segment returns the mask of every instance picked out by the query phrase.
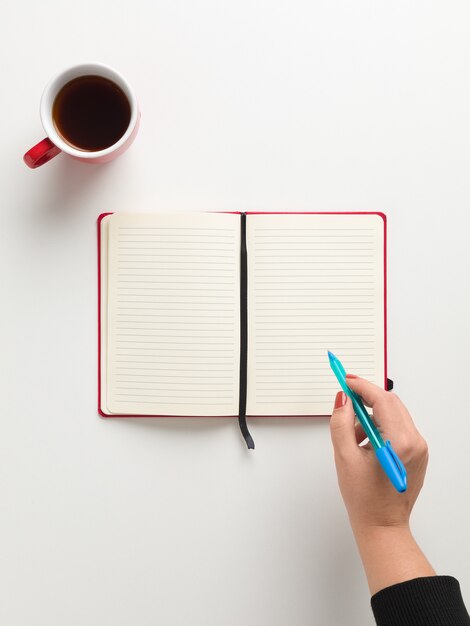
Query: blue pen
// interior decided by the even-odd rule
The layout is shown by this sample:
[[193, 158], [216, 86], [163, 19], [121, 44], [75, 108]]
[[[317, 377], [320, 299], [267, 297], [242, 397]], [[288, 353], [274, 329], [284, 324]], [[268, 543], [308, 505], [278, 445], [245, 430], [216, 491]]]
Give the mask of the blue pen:
[[374, 449], [377, 459], [388, 477], [397, 491], [402, 492], [406, 491], [407, 487], [407, 475], [405, 467], [394, 451], [391, 444], [388, 440], [384, 443], [383, 439], [369, 415], [360, 397], [348, 387], [346, 379], [346, 372], [342, 364], [334, 354], [328, 351], [328, 355], [331, 368], [345, 394], [351, 398], [355, 413], [365, 433]]

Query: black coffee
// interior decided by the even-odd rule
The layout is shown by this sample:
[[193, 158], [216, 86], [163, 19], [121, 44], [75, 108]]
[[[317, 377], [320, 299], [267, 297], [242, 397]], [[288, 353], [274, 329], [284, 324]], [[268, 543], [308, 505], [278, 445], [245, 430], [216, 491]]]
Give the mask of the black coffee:
[[53, 104], [52, 117], [57, 131], [66, 142], [77, 149], [85, 151], [96, 151], [105, 149], [116, 143], [123, 135], [129, 126], [131, 114], [130, 105], [127, 97], [121, 88], [109, 79], [94, 75], [77, 77], [64, 85], [57, 95]]

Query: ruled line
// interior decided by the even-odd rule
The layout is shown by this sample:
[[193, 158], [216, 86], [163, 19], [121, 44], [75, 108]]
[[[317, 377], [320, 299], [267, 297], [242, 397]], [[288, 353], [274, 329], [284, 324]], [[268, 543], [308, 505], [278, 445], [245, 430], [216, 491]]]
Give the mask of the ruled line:
[[[308, 345], [323, 344], [327, 343], [324, 339], [320, 340], [312, 341], [306, 341], [302, 338], [298, 341], [293, 341], [293, 336], [289, 339], [283, 340], [278, 340], [276, 343], [277, 345], [282, 344], [287, 344], [292, 345], [297, 343], [301, 343], [303, 345]], [[364, 340], [349, 340], [341, 343], [342, 346], [346, 346], [349, 344], [371, 344], [376, 343], [372, 340]], [[267, 344], [268, 345], [272, 345], [272, 341], [260, 341], [256, 340], [255, 343], [257, 345]]]
[[208, 231], [233, 232], [234, 228], [204, 227], [174, 227], [152, 226], [145, 226], [141, 227], [131, 226], [118, 226], [118, 230], [169, 230], [175, 230], [178, 234], [185, 230], [194, 231]]
[[[200, 368], [201, 363], [192, 363], [185, 361], [177, 360], [179, 361], [142, 361], [140, 358], [137, 362], [134, 356], [133, 360], [128, 360], [116, 359], [116, 363], [138, 363], [140, 369], [140, 365], [152, 365], [153, 367], [145, 367], [142, 369], [161, 369], [165, 371], [173, 371], [172, 368], [167, 367], [160, 368], [158, 367], [154, 367], [156, 365], [160, 366], [161, 365], [177, 365], [178, 367], [173, 368], [175, 371], [191, 372], [196, 371], [207, 371], [211, 372], [224, 371], [232, 371], [233, 368], [219, 369], [219, 366], [224, 365], [228, 365], [228, 363], [204, 363], [205, 370]], [[181, 369], [180, 365], [192, 365], [195, 367], [191, 368]], [[123, 365], [116, 369], [128, 369]], [[213, 365], [215, 369], [207, 369], [209, 365]], [[148, 356], [139, 354], [138, 356]]]
[[[184, 384], [185, 388], [189, 386], [197, 387], [210, 385], [211, 386], [222, 386], [230, 388], [232, 382], [216, 382], [212, 381], [204, 382], [197, 382], [193, 383], [186, 381], [181, 381], [180, 379], [177, 381], [166, 381], [161, 383], [164, 389], [168, 387], [168, 385], [179, 385]], [[123, 379], [117, 381], [120, 389], [140, 389], [134, 386], [130, 387], [124, 387], [120, 384], [122, 383], [126, 385], [159, 385], [158, 381], [152, 380], [148, 381], [140, 380], [121, 380]], [[148, 387], [144, 387], [141, 389], [145, 390], [149, 389]], [[156, 387], [152, 387], [156, 390], [162, 388]]]
[[[329, 258], [337, 256], [336, 254], [316, 254], [312, 253], [302, 259], [297, 259], [297, 261], [285, 261], [283, 258], [282, 262], [264, 261], [255, 261], [254, 265], [279, 265], [281, 268], [285, 265], [304, 265], [307, 263], [318, 263], [321, 261], [311, 261], [308, 259], [317, 259], [315, 258], [325, 259], [320, 263], [325, 263], [329, 262]], [[348, 263], [350, 259], [373, 259], [375, 255], [371, 254], [348, 254]], [[369, 261], [364, 261], [364, 263], [369, 263]], [[341, 256], [347, 256], [342, 254]]]
[[[319, 226], [320, 227], [291, 228], [277, 227], [263, 228], [255, 227], [255, 233], [263, 232], [267, 232], [272, 233], [277, 231], [280, 233], [284, 233], [287, 231], [297, 231], [303, 233], [308, 231], [312, 231], [316, 233], [321, 232], [334, 231], [332, 232], [337, 233], [344, 230], [347, 234], [342, 236], [356, 236], [349, 233], [354, 232], [360, 231], [365, 232], [369, 232], [374, 230], [373, 228], [365, 227], [356, 227], [340, 228], [338, 227], [330, 228]], [[340, 219], [340, 216], [337, 218]]]
[[[132, 324], [148, 324], [152, 323], [159, 324], [183, 324], [187, 325], [206, 324], [216, 324], [220, 326], [230, 326], [234, 325], [229, 322], [220, 322], [215, 320], [208, 322], [194, 322], [191, 320], [190, 322], [186, 321], [182, 322], [176, 322], [172, 320], [167, 322], [148, 322], [144, 320], [132, 320]], [[119, 313], [119, 317], [139, 317], [134, 313]], [[156, 317], [151, 315], [148, 317]]]
[[234, 335], [226, 335], [215, 337], [211, 334], [203, 335], [169, 335], [166, 333], [144, 333], [146, 334], [141, 333], [137, 334], [133, 333], [121, 333], [117, 332], [115, 336], [122, 337], [122, 336], [129, 337], [165, 337], [166, 339], [170, 338], [187, 339], [204, 339], [213, 338], [215, 342], [219, 339], [233, 339]]
[[174, 401], [178, 404], [180, 404], [179, 400], [182, 398], [186, 400], [202, 400], [206, 399], [215, 400], [230, 400], [233, 398], [230, 396], [203, 396], [171, 395], [148, 394], [134, 393], [126, 393], [118, 392], [114, 395], [119, 396], [133, 396], [138, 398], [143, 397], [154, 397], [157, 401], [161, 401], [164, 399]]
[[[159, 368], [161, 367], [134, 367], [136, 366], [128, 367], [121, 366], [115, 369], [132, 370], [143, 370], [150, 371], [154, 370], [159, 371], [172, 371], [172, 369], [167, 367]], [[202, 369], [198, 366], [197, 372], [216, 373], [224, 371], [228, 372], [232, 372], [232, 368], [220, 369], [221, 368], [213, 369]], [[194, 368], [190, 369], [183, 369], [178, 367], [173, 369], [179, 373], [184, 372], [195, 372]], [[172, 379], [173, 375], [158, 375], [161, 377], [168, 377]], [[142, 361], [127, 361], [130, 363], [142, 363]], [[228, 377], [232, 378], [232, 374]], [[170, 364], [175, 365], [174, 362]], [[189, 377], [187, 374], [185, 377]], [[202, 377], [206, 379], [206, 376]]]
[[[326, 341], [337, 341], [342, 338], [349, 336], [349, 333], [341, 334], [328, 334], [323, 332], [319, 333], [307, 333], [294, 329], [293, 333], [294, 332], [299, 333], [299, 335], [291, 335], [285, 340], [290, 341], [291, 338], [298, 336], [302, 337], [322, 337]], [[280, 336], [277, 334], [273, 335], [259, 334], [258, 332], [258, 336], [262, 338], [270, 337], [271, 338], [277, 338]], [[367, 334], [365, 335], [355, 335], [356, 338], [360, 337], [365, 339], [375, 336], [372, 334]], [[347, 340], [350, 342], [356, 340]], [[359, 339], [360, 342], [364, 339]]]
[[[193, 383], [196, 385], [204, 385], [219, 384], [230, 385], [233, 378], [231, 375], [226, 376], [200, 376], [187, 375], [180, 378], [203, 380], [207, 382], [203, 382]], [[127, 377], [132, 376], [140, 378], [150, 378], [159, 380], [163, 378], [174, 378], [169, 375], [159, 375], [137, 374], [122, 374], [121, 376], [125, 376]], [[127, 378], [124, 380], [119, 380], [119, 382], [140, 382], [144, 383], [153, 381], [133, 380], [127, 380]], [[227, 380], [230, 382], [218, 383], [212, 383], [213, 379], [219, 380], [222, 379]], [[166, 382], [162, 384], [166, 384], [179, 384], [180, 380], [176, 382]], [[209, 377], [211, 380], [207, 381]]]
[[[192, 280], [176, 280], [158, 280], [152, 281], [163, 285], [227, 285], [235, 285], [235, 282], [229, 282], [225, 280], [198, 281]], [[142, 274], [140, 271], [135, 274], [121, 274], [121, 276], [153, 276], [153, 274]], [[160, 278], [165, 278], [160, 274], [154, 274]], [[122, 289], [130, 289], [130, 287], [122, 287]], [[139, 289], [146, 289], [146, 287], [139, 287]], [[218, 276], [215, 278], [223, 278], [223, 276]], [[175, 276], [175, 278], [180, 278], [179, 276]]]
[[[118, 257], [129, 256], [162, 256], [154, 252], [136, 252], [128, 253], [118, 252]], [[192, 252], [199, 252], [206, 251], [206, 248], [189, 248], [185, 246], [182, 250], [188, 250]], [[222, 252], [224, 251], [233, 252], [236, 250], [233, 248], [216, 248], [212, 247], [211, 250], [213, 251], [217, 250]], [[163, 246], [159, 246], [157, 250], [173, 250], [178, 249], [173, 245], [170, 247], [166, 248]]]
[[[328, 306], [336, 304], [366, 304], [374, 302], [372, 299], [362, 300], [326, 300], [317, 298], [308, 300], [289, 300], [288, 302], [291, 304], [322, 304]], [[284, 304], [283, 300], [274, 300], [268, 301], [264, 300], [259, 303], [265, 305], [271, 305]], [[256, 299], [258, 303], [259, 296]], [[263, 297], [271, 297], [269, 296], [260, 296]], [[351, 297], [355, 297], [353, 294]], [[306, 296], [312, 298], [311, 296]]]
[[[135, 280], [137, 279], [129, 280], [124, 280], [120, 278], [116, 281], [119, 283], [131, 283], [134, 285], [141, 283], [154, 284], [156, 285], [161, 283], [161, 281], [147, 280]], [[187, 275], [183, 278], [197, 278], [200, 274], [193, 274], [191, 275]], [[218, 274], [214, 274], [214, 278], [223, 278], [225, 277]], [[165, 272], [165, 276], [171, 276], [173, 275]], [[227, 276], [227, 278], [233, 278], [233, 276]], [[210, 276], [206, 276], [203, 278], [210, 278]], [[174, 277], [178, 278], [179, 274]], [[225, 271], [224, 269], [219, 271]], [[173, 283], [174, 285], [177, 283]], [[144, 277], [144, 275], [141, 276]]]
[[304, 314], [293, 313], [265, 314], [254, 316], [258, 319], [267, 318], [278, 318], [287, 317], [291, 318], [296, 317], [325, 317], [329, 318], [334, 317], [364, 317], [368, 318], [373, 317], [373, 314], [355, 314], [347, 313], [335, 314], [329, 313], [323, 314], [315, 314], [308, 312]]
[[[134, 400], [120, 400], [119, 403], [127, 403], [135, 405], [138, 404], [148, 404], [157, 405], [161, 404], [166, 405], [164, 404], [172, 405], [176, 403], [170, 402], [166, 402], [160, 401], [162, 402], [152, 401], [146, 401], [139, 399], [138, 401]], [[205, 402], [201, 403], [201, 406], [230, 406], [231, 402]], [[178, 401], [176, 405], [186, 405], [195, 406], [195, 402], [184, 402]], [[161, 413], [164, 414], [163, 410]]]
[[[294, 401], [292, 400], [276, 400], [276, 405], [283, 404], [288, 404], [292, 406], [290, 407], [295, 407], [295, 405], [303, 404], [310, 404], [310, 401], [315, 400], [316, 402], [327, 401], [331, 400], [331, 398], [335, 396], [333, 392], [332, 396], [324, 396], [314, 395], [309, 397], [305, 396]], [[266, 400], [271, 398], [268, 396], [258, 396], [259, 399], [255, 400], [256, 404], [265, 404]], [[289, 414], [293, 413], [289, 410]], [[259, 410], [262, 412], [262, 409]]]
[[[133, 303], [144, 304], [189, 304], [186, 302], [172, 302], [157, 300], [124, 300], [118, 299], [117, 301], [121, 304], [135, 304]], [[178, 307], [177, 311], [183, 311], [186, 313], [190, 313], [194, 311], [209, 311], [212, 313], [223, 313], [231, 310], [229, 309], [194, 309], [180, 308]], [[171, 311], [176, 309], [167, 308], [163, 307], [158, 310], [165, 311]], [[196, 302], [193, 304], [201, 304], [205, 305], [207, 302]]]
[[[234, 358], [232, 354], [226, 356], [224, 355], [209, 355], [187, 354], [182, 355], [172, 354], [163, 354], [157, 349], [148, 349], [153, 351], [157, 350], [157, 354], [146, 354], [131, 352], [133, 353], [121, 352], [125, 348], [117, 348], [117, 356], [134, 358], [141, 357], [152, 359], [151, 361], [142, 361], [145, 363], [149, 363], [158, 362], [154, 360], [161, 355], [161, 356], [167, 359], [171, 358], [176, 359], [180, 359], [178, 362], [185, 362], [191, 365], [191, 361], [187, 359], [196, 359], [199, 361], [202, 359], [221, 359], [225, 360]], [[131, 347], [126, 349], [132, 349]], [[183, 349], [182, 352], [186, 352]]]
[[161, 252], [163, 253], [125, 253], [119, 252], [118, 257], [136, 256], [140, 256], [167, 257], [175, 257], [182, 258], [180, 257], [201, 258], [233, 258], [234, 254], [215, 254], [213, 255], [206, 252], [203, 254], [184, 254]]
[[[198, 243], [213, 244], [215, 239], [226, 238], [230, 240], [229, 242], [215, 242], [220, 245], [226, 245], [226, 243], [233, 244], [233, 238], [229, 235], [200, 236], [195, 241], [194, 237], [187, 239], [182, 239], [181, 236], [177, 237], [177, 241], [169, 240], [168, 237], [176, 237], [175, 235], [168, 235], [154, 234], [152, 239], [143, 240], [127, 239], [120, 238], [120, 244], [127, 243], [135, 244], [148, 243], [154, 243], [158, 245], [160, 243], [179, 243], [184, 244], [197, 242]], [[122, 245], [118, 245], [118, 249], [122, 247]], [[146, 235], [144, 236], [150, 237], [150, 235]], [[128, 237], [133, 235], [127, 235]], [[232, 245], [230, 249], [233, 249]]]
[[[185, 348], [165, 348], [161, 347], [157, 348], [135, 347], [119, 347], [118, 345], [117, 350], [130, 350], [137, 349], [135, 350], [154, 351], [165, 352], [169, 351], [174, 352], [189, 352], [192, 350]], [[205, 349], [199, 348], [195, 350], [191, 358], [232, 358], [230, 357], [204, 355], [200, 357], [196, 352], [214, 352], [233, 353], [233, 346], [232, 349]], [[136, 354], [131, 356], [137, 356]], [[154, 342], [148, 342], [151, 343], [156, 343]]]
[[[124, 340], [120, 339], [116, 342], [120, 344], [125, 343], [141, 343], [147, 345], [152, 344], [160, 346], [163, 345], [177, 346], [181, 345], [188, 346], [196, 346], [213, 345], [206, 342], [187, 342], [183, 341], [177, 342], [171, 341], [167, 341], [131, 340]], [[221, 346], [227, 346], [233, 350], [233, 342], [214, 342], [214, 345]], [[224, 350], [221, 348], [198, 348], [199, 351], [219, 351]]]
[[[304, 394], [300, 397], [296, 394], [286, 394], [280, 397], [285, 398], [289, 397], [291, 398], [295, 398], [295, 400], [284, 401], [281, 399], [276, 398], [275, 400], [276, 404], [282, 403], [289, 404], [300, 404], [307, 400], [314, 400], [318, 401], [321, 399], [328, 399], [331, 397], [329, 395], [309, 394]], [[259, 394], [257, 397], [257, 402], [264, 400], [272, 400], [272, 396]], [[332, 392], [332, 396], [334, 396], [334, 392]]]

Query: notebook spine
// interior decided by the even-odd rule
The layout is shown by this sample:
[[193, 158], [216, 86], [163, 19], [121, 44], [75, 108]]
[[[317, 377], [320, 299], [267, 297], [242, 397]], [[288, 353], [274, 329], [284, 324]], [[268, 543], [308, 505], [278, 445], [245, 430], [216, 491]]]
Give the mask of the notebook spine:
[[248, 331], [247, 291], [248, 285], [248, 279], [246, 233], [246, 214], [241, 212], [241, 234], [240, 257], [240, 359], [239, 382], [239, 424], [241, 432], [249, 449], [254, 449], [255, 447], [253, 439], [248, 429], [246, 418], [247, 376]]

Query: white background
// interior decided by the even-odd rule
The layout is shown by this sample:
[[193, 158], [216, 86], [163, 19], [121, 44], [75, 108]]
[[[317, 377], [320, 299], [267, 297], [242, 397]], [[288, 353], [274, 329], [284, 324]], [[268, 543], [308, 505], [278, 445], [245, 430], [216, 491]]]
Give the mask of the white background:
[[[389, 218], [389, 371], [430, 446], [431, 459], [426, 484], [415, 510], [413, 525], [417, 538], [438, 572], [456, 575], [470, 603], [470, 575], [468, 537], [470, 432], [468, 359], [469, 355], [470, 43], [468, 2], [401, 1], [191, 0], [44, 2], [3, 1], [0, 24], [1, 81], [1, 298], [0, 571], [0, 622], [6, 626], [323, 626], [372, 624], [368, 591], [338, 491], [326, 420], [251, 421], [257, 451], [247, 453], [234, 420], [102, 420], [96, 413], [96, 217], [101, 211], [264, 210], [385, 210]], [[142, 111], [141, 132], [131, 149], [111, 166], [91, 167], [61, 156], [34, 172], [21, 163], [22, 153], [43, 136], [38, 113], [39, 98], [47, 79], [68, 65], [87, 61], [108, 62], [126, 75], [138, 94]]]

